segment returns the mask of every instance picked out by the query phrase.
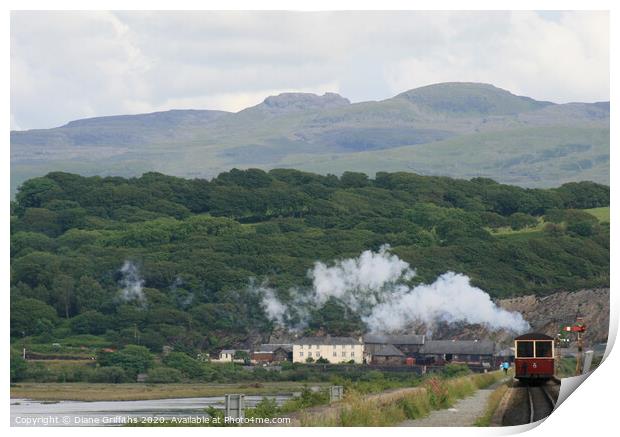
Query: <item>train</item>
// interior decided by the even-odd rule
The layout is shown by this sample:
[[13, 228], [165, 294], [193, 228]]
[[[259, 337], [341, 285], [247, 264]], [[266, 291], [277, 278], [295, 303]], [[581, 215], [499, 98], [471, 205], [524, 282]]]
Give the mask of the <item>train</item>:
[[515, 358], [514, 362], [515, 370], [515, 378], [523, 382], [529, 382], [538, 381], [543, 382], [553, 378], [555, 369], [555, 355], [554, 338], [544, 334], [538, 333], [528, 333], [515, 338]]

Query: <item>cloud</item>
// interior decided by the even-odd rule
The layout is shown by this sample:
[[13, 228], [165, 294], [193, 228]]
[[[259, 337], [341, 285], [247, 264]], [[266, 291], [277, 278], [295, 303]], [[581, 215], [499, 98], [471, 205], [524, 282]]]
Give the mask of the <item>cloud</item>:
[[82, 117], [183, 108], [239, 110], [277, 92], [294, 91], [339, 92], [353, 101], [388, 98], [407, 89], [441, 81], [485, 81], [531, 97], [561, 102], [609, 100], [609, 15], [605, 12], [563, 12], [544, 14], [524, 11], [510, 12], [434, 12], [428, 11], [382, 12], [23, 12], [11, 14], [11, 125], [16, 129], [53, 127]]

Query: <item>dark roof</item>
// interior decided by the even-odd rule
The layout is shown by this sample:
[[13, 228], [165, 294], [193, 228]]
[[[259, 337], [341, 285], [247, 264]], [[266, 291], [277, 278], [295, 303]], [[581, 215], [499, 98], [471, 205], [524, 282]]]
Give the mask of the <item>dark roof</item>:
[[260, 346], [256, 348], [254, 352], [257, 353], [272, 353], [276, 351], [278, 349], [282, 349], [287, 352], [293, 351], [292, 350], [292, 344], [261, 344]]
[[380, 335], [368, 334], [363, 337], [364, 343], [371, 344], [384, 344], [407, 345], [420, 345], [424, 344], [425, 339], [425, 335], [419, 335], [415, 334], [411, 335]]
[[496, 345], [493, 341], [485, 340], [429, 340], [420, 348], [419, 353], [424, 354], [462, 354], [485, 355], [491, 355], [495, 353], [496, 349]]
[[380, 347], [377, 351], [372, 354], [375, 356], [404, 356], [404, 354], [398, 349], [394, 346], [390, 344], [386, 345], [384, 345]]
[[361, 344], [359, 340], [351, 337], [334, 337], [326, 336], [324, 337], [305, 337], [295, 340], [294, 343], [296, 345], [304, 344], [317, 345], [340, 345], [357, 344]]
[[540, 333], [528, 333], [523, 335], [522, 335], [515, 338], [515, 340], [553, 340], [553, 337]]

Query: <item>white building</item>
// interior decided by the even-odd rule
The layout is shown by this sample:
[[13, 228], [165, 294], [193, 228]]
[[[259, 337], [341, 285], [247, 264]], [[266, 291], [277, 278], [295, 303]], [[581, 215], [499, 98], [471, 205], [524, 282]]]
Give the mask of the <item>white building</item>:
[[296, 340], [293, 344], [293, 362], [302, 363], [308, 362], [310, 357], [315, 363], [318, 359], [322, 358], [332, 363], [347, 363], [351, 361], [359, 364], [363, 364], [364, 354], [364, 346], [361, 340], [356, 339], [349, 337], [306, 337]]
[[216, 362], [228, 362], [243, 363], [245, 359], [239, 358], [235, 359], [236, 352], [245, 352], [249, 358], [250, 350], [222, 350], [219, 354], [219, 358], [211, 361]]

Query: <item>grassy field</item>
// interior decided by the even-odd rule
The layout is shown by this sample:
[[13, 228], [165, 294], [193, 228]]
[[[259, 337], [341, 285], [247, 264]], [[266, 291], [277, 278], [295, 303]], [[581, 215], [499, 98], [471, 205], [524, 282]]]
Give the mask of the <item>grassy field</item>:
[[527, 234], [539, 232], [543, 230], [545, 223], [543, 219], [539, 217], [538, 224], [521, 229], [515, 230], [509, 227], [502, 227], [494, 229], [488, 229], [493, 235], [500, 236], [519, 234]]
[[[11, 398], [24, 398], [38, 400], [58, 401], [62, 400], [91, 401], [149, 400], [158, 399], [221, 396], [230, 393], [242, 393], [248, 395], [261, 395], [296, 392], [303, 390], [304, 384], [296, 382], [284, 382], [270, 383], [223, 384], [191, 383], [185, 384], [141, 384], [137, 383], [119, 384], [71, 383], [20, 383], [12, 385], [10, 389]], [[311, 383], [317, 386], [326, 385], [319, 383]]]
[[597, 208], [585, 209], [584, 211], [594, 216], [598, 219], [600, 223], [610, 223], [610, 207], [599, 207], [601, 208]]
[[[540, 217], [537, 226], [530, 226], [522, 229], [514, 230], [509, 227], [503, 227], [495, 229], [488, 229], [491, 234], [497, 236], [504, 236], [525, 235], [538, 233], [543, 231], [546, 222]], [[599, 208], [584, 209], [583, 211], [596, 217], [600, 223], [610, 223], [610, 207], [601, 207]]]

